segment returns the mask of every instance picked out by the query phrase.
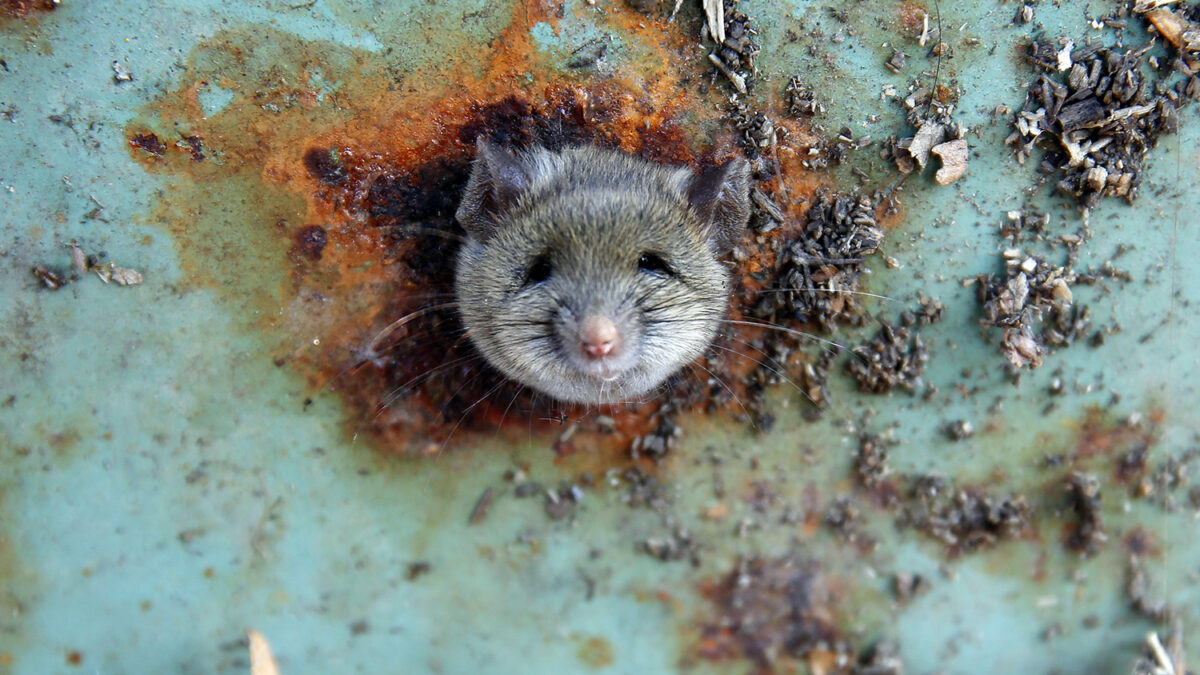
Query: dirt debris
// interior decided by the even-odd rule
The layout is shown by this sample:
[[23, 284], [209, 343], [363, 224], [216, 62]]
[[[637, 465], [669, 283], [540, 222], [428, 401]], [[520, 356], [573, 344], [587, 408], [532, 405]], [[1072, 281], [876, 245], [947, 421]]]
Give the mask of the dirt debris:
[[748, 82], [758, 74], [754, 60], [761, 48], [753, 38], [758, 34], [751, 26], [750, 19], [738, 10], [739, 0], [704, 0], [703, 5], [707, 21], [705, 27], [706, 36], [715, 45], [707, 57], [712, 64], [731, 84], [737, 93], [745, 95], [748, 91]]
[[1066, 487], [1071, 511], [1076, 521], [1071, 526], [1066, 538], [1065, 543], [1068, 548], [1082, 555], [1094, 555], [1108, 539], [1103, 526], [1101, 483], [1095, 475], [1077, 471], [1068, 476]]
[[135, 269], [121, 267], [110, 261], [103, 261], [107, 253], [87, 254], [86, 254], [74, 239], [65, 245], [70, 251], [71, 271], [58, 270], [43, 264], [34, 265], [31, 270], [34, 275], [47, 290], [58, 290], [71, 283], [79, 280], [89, 272], [94, 274], [105, 284], [114, 283], [121, 286], [133, 286], [143, 284], [144, 276]]
[[1012, 119], [1013, 130], [1005, 142], [1016, 149], [1017, 162], [1026, 163], [1037, 146], [1045, 149], [1039, 172], [1058, 176], [1057, 191], [1074, 198], [1083, 210], [1092, 210], [1104, 197], [1121, 197], [1132, 203], [1137, 197], [1148, 152], [1154, 147], [1161, 135], [1178, 131], [1179, 109], [1198, 93], [1191, 79], [1176, 80], [1173, 86], [1167, 81], [1170, 76], [1148, 75], [1142, 63], [1148, 47], [1123, 51], [1091, 44], [1076, 50], [1074, 41], [1064, 39], [1059, 46], [1039, 39], [1028, 46], [1028, 59], [1039, 73], [1029, 85], [1024, 106]]
[[792, 116], [808, 118], [821, 115], [825, 112], [824, 106], [818, 98], [815, 92], [807, 86], [798, 74], [790, 78], [785, 91], [788, 111]]
[[912, 499], [905, 502], [904, 510], [898, 521], [900, 525], [910, 525], [937, 539], [953, 552], [972, 552], [993, 546], [1000, 541], [1020, 538], [1029, 532], [1032, 510], [1023, 494], [1015, 493], [1000, 497], [988, 493], [980, 488], [954, 488], [940, 475], [928, 475], [915, 477], [911, 493]]
[[954, 104], [941, 100], [944, 95], [940, 88], [915, 87], [911, 93], [901, 101], [906, 111], [907, 122], [916, 130], [914, 135], [897, 139], [890, 139], [884, 146], [883, 157], [893, 162], [902, 175], [923, 171], [931, 162], [931, 156], [938, 158], [940, 165], [935, 174], [935, 181], [942, 186], [953, 184], [966, 173], [970, 146], [965, 138], [966, 128], [953, 118]]
[[1075, 306], [1071, 285], [1077, 282], [1078, 276], [1071, 267], [1051, 265], [1044, 257], [1024, 254], [1014, 247], [1001, 253], [1005, 268], [1004, 278], [987, 275], [977, 276], [977, 297], [983, 308], [982, 325], [1003, 329], [1001, 350], [1014, 368], [1036, 368], [1042, 364], [1047, 345], [1058, 346], [1068, 345], [1083, 335], [1089, 325], [1087, 308]]
[[846, 363], [846, 370], [857, 380], [859, 391], [874, 393], [887, 393], [900, 386], [911, 392], [918, 391], [924, 387], [923, 375], [930, 353], [919, 335], [910, 333], [910, 329], [904, 325], [899, 326], [880, 320], [881, 327], [876, 337], [850, 350], [858, 357], [849, 359]]
[[877, 225], [874, 204], [867, 196], [819, 193], [794, 238], [782, 242], [776, 268], [759, 301], [750, 311], [753, 316], [784, 326], [800, 324], [816, 325], [826, 332], [832, 331], [837, 324], [856, 321], [858, 307], [854, 294], [864, 270], [863, 264], [866, 257], [877, 252], [884, 239], [883, 230]]
[[728, 574], [706, 585], [705, 594], [713, 605], [714, 616], [701, 621], [694, 651], [701, 658], [712, 661], [724, 661], [738, 657], [750, 660], [761, 673], [778, 667], [793, 667], [796, 661], [806, 664], [811, 672], [886, 675], [902, 675], [903, 664], [892, 642], [881, 641], [860, 649], [838, 630], [839, 598], [833, 580], [813, 562], [787, 555], [775, 558], [753, 557], [741, 559]]
[[896, 440], [877, 434], [864, 433], [860, 436], [858, 449], [854, 462], [856, 479], [859, 485], [866, 488], [877, 487], [890, 472], [887, 463], [891, 446], [896, 444]]
[[1126, 571], [1126, 594], [1129, 600], [1131, 608], [1136, 612], [1156, 622], [1163, 623], [1170, 621], [1177, 614], [1167, 600], [1150, 596], [1151, 589], [1162, 587], [1160, 585], [1152, 584], [1145, 569], [1145, 565], [1139, 556], [1131, 555], [1128, 561]]

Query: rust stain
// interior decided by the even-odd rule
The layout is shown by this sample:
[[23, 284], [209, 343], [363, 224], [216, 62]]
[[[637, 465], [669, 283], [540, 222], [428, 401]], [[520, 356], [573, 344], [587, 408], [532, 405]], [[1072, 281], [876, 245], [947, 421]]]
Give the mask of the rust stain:
[[593, 636], [582, 639], [576, 653], [577, 657], [581, 663], [590, 668], [598, 670], [612, 665], [615, 659], [614, 648], [610, 642], [601, 636]]
[[[1156, 408], [1145, 415], [1144, 423], [1136, 425], [1113, 419], [1098, 407], [1089, 407], [1080, 423], [1076, 440], [1072, 449], [1072, 459], [1083, 460], [1098, 456], [1109, 456], [1143, 447], [1149, 447], [1155, 443], [1159, 435], [1159, 431], [1166, 419], [1164, 410]], [[1130, 477], [1139, 472], [1135, 466], [1128, 465], [1122, 468], [1119, 461], [1117, 471], [1119, 476], [1123, 470]]]
[[[559, 73], [533, 40], [531, 28], [543, 22], [557, 29], [559, 5], [533, 1], [515, 3], [508, 26], [491, 42], [439, 65], [436, 72], [407, 73], [398, 81], [378, 56], [269, 30], [221, 32], [190, 53], [180, 85], [147, 108], [125, 131], [132, 160], [171, 182], [169, 194], [144, 217], [169, 231], [178, 243], [184, 286], [219, 292], [237, 310], [246, 328], [268, 334], [279, 345], [273, 356], [277, 365], [295, 368], [315, 386], [338, 392], [345, 399], [351, 433], [366, 431], [383, 449], [420, 455], [441, 453], [450, 437], [474, 429], [519, 437], [584, 415], [584, 409], [554, 407], [478, 368], [453, 313], [443, 306], [452, 296], [452, 262], [459, 234], [453, 215], [477, 137], [512, 145], [598, 143], [665, 163], [718, 162], [736, 155], [731, 132], [722, 129], [716, 105], [721, 93], [699, 91], [707, 66], [694, 58], [692, 40], [676, 27], [623, 8], [602, 15], [609, 28], [658, 56], [615, 75], [591, 78]], [[791, 135], [778, 149], [780, 169], [762, 188], [777, 196], [787, 213], [801, 220], [822, 180], [800, 165], [806, 151], [821, 140], [799, 121], [783, 120]], [[621, 459], [620, 444], [650, 429], [649, 407], [611, 409], [621, 433], [588, 440], [593, 447], [613, 449], [586, 454], [598, 471]], [[761, 291], [760, 273], [775, 264], [772, 246], [784, 232], [768, 235], [741, 272], [741, 299]], [[742, 358], [725, 367], [725, 376], [737, 380], [756, 363]], [[214, 110], [211, 96], [220, 89], [231, 101]], [[388, 325], [407, 315], [412, 321], [389, 331]], [[579, 456], [570, 445], [562, 446], [562, 457]]]
[[1138, 525], [1124, 537], [1124, 543], [1127, 551], [1132, 555], [1142, 558], [1152, 557], [1157, 558], [1161, 556], [1162, 550], [1153, 534]]
[[6, 490], [0, 489], [0, 528], [0, 559], [0, 672], [9, 672], [12, 667], [19, 665], [19, 659], [13, 655], [27, 651], [24, 646], [24, 617], [32, 611], [32, 604], [36, 599], [37, 577], [19, 558], [17, 546], [7, 529], [7, 525], [16, 521], [8, 512], [3, 500]]
[[910, 38], [918, 38], [923, 32], [927, 20], [932, 22], [933, 18], [922, 5], [912, 0], [905, 0], [897, 4], [895, 11], [899, 30], [902, 34]]
[[16, 18], [29, 16], [34, 14], [55, 11], [58, 7], [58, 3], [54, 0], [6, 0], [1, 7], [0, 16], [12, 17]]
[[[815, 563], [786, 556], [772, 559], [755, 558], [744, 561], [722, 577], [702, 580], [698, 588], [700, 595], [710, 602], [713, 615], [700, 618], [687, 659], [722, 663], [741, 660], [750, 661], [754, 673], [795, 672], [802, 663], [817, 672], [833, 672], [819, 670], [829, 657], [846, 658], [847, 640], [841, 629], [844, 593], [838, 580], [822, 571]], [[842, 650], [842, 654], [830, 653], [834, 648]]]

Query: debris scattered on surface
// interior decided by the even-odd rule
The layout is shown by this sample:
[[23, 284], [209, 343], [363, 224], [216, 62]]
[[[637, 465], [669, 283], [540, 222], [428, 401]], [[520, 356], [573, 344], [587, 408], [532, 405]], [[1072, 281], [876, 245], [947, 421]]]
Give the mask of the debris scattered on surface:
[[79, 280], [85, 273], [92, 272], [103, 282], [107, 284], [111, 282], [123, 286], [139, 285], [144, 282], [143, 274], [133, 269], [120, 267], [111, 262], [103, 262], [104, 253], [93, 255], [86, 255], [78, 244], [73, 240], [66, 245], [70, 252], [72, 273], [57, 271], [45, 265], [35, 265], [31, 270], [48, 290], [57, 290], [70, 283]]
[[967, 169], [967, 157], [968, 145], [965, 139], [959, 138], [939, 144], [931, 148], [930, 152], [941, 160], [942, 166], [935, 172], [935, 180], [939, 185], [946, 186], [955, 182], [964, 175]]
[[[1006, 250], [1001, 254], [1005, 264], [1005, 276], [1002, 280], [988, 274], [977, 277], [977, 297], [984, 310], [982, 325], [1003, 328], [1002, 351], [1014, 368], [1041, 366], [1047, 344], [1055, 346], [1067, 345], [1084, 334], [1089, 323], [1087, 307], [1075, 307], [1071, 285], [1077, 282], [1077, 273], [1067, 267], [1050, 265], [1044, 258], [1024, 255], [1016, 248]], [[1049, 316], [1043, 326], [1042, 319], [1047, 312]], [[1040, 335], [1034, 332], [1039, 327], [1044, 327]]]
[[826, 510], [822, 522], [845, 540], [853, 542], [859, 537], [856, 527], [862, 513], [851, 497], [847, 496], [840, 496], [833, 501]]
[[251, 675], [279, 675], [279, 670], [268, 642], [262, 634], [253, 629], [248, 629], [246, 633], [248, 642]]
[[112, 63], [112, 68], [114, 72], [114, 81], [118, 84], [125, 82], [129, 82], [134, 79], [131, 72], [119, 63], [119, 61], [114, 60]]
[[1200, 11], [1193, 7], [1181, 7], [1180, 11], [1192, 16], [1181, 16], [1165, 5], [1173, 3], [1152, 0], [1138, 0], [1133, 7], [1133, 11], [1144, 15], [1162, 37], [1182, 53], [1181, 58], [1188, 74], [1194, 74], [1200, 71]]
[[941, 541], [953, 551], [969, 552], [992, 546], [998, 541], [1018, 538], [1026, 533], [1030, 525], [1031, 509], [1023, 495], [1011, 494], [1005, 497], [996, 497], [977, 489], [952, 488], [942, 476], [920, 476], [915, 480], [912, 496], [916, 498], [907, 503], [899, 523], [911, 525]]
[[468, 520], [468, 524], [473, 525], [479, 523], [486, 515], [494, 497], [494, 491], [492, 487], [487, 487], [477, 500], [472, 510]]
[[43, 265], [36, 265], [32, 267], [32, 272], [37, 279], [49, 290], [58, 290], [70, 282], [70, 278], [62, 274]]
[[1148, 150], [1155, 146], [1160, 135], [1178, 130], [1178, 109], [1197, 93], [1190, 80], [1179, 80], [1174, 87], [1168, 86], [1164, 75], [1148, 80], [1142, 63], [1146, 49], [1120, 51], [1093, 44], [1071, 52], [1072, 43], [1060, 50], [1048, 42], [1036, 41], [1029, 46], [1029, 59], [1040, 72], [1029, 86], [1023, 108], [1013, 118], [1013, 131], [1005, 142], [1016, 148], [1017, 160], [1023, 164], [1037, 146], [1046, 149], [1039, 172], [1061, 174], [1056, 186], [1061, 193], [1075, 198], [1084, 210], [1094, 208], [1103, 197], [1122, 197], [1131, 202], [1136, 198]]
[[1185, 664], [1185, 654], [1183, 639], [1184, 634], [1181, 620], [1177, 619], [1173, 623], [1166, 645], [1163, 644], [1157, 632], [1153, 631], [1146, 635], [1144, 650], [1141, 656], [1135, 663], [1131, 675], [1186, 675], [1190, 672]]
[[1001, 226], [1000, 235], [1019, 242], [1026, 234], [1034, 236], [1042, 235], [1050, 224], [1050, 214], [1029, 208], [1009, 210], [1006, 214], [1006, 219]]
[[703, 6], [707, 20], [706, 27], [707, 36], [716, 44], [715, 50], [708, 54], [708, 59], [730, 82], [739, 94], [747, 94], [747, 77], [758, 74], [753, 60], [761, 48], [752, 38], [758, 33], [750, 26], [750, 20], [737, 9], [740, 0], [703, 0]]
[[[1196, 488], [1200, 486], [1192, 486], [1189, 471], [1190, 463], [1200, 456], [1200, 448], [1195, 448], [1184, 452], [1178, 456], [1169, 455], [1163, 459], [1150, 475], [1142, 476], [1135, 487], [1135, 496], [1143, 498], [1154, 497], [1156, 502], [1166, 511], [1173, 512], [1179, 509], [1179, 501], [1176, 496], [1176, 492], [1182, 489], [1188, 489], [1188, 499], [1200, 507], [1200, 502], [1194, 500], [1200, 493]], [[1124, 467], [1124, 463], [1118, 467]]]
[[782, 242], [772, 279], [751, 311], [752, 315], [779, 325], [814, 324], [829, 333], [839, 322], [853, 321], [858, 314], [854, 294], [858, 289], [858, 279], [864, 272], [863, 262], [866, 256], [876, 253], [884, 238], [883, 230], [877, 226], [873, 202], [866, 196], [822, 193], [818, 194], [795, 238]]
[[846, 363], [846, 370], [857, 379], [860, 392], [886, 393], [900, 385], [912, 393], [924, 387], [923, 373], [929, 358], [929, 353], [919, 335], [911, 335], [907, 326], [896, 326], [881, 320], [882, 327], [874, 338], [852, 349], [852, 353], [858, 357], [849, 359]]
[[566, 63], [567, 68], [578, 69], [587, 68], [596, 66], [603, 61], [612, 42], [612, 37], [606, 36], [599, 38], [591, 39], [573, 51]]
[[674, 448], [683, 431], [669, 415], [660, 415], [657, 423], [652, 432], [635, 438], [630, 449], [631, 455], [635, 460], [643, 456], [659, 461], [666, 457]]
[[74, 240], [66, 245], [70, 252], [72, 267], [75, 273], [81, 276], [87, 273], [90, 266], [86, 256], [81, 247], [80, 248]]
[[823, 114], [825, 109], [815, 93], [807, 87], [799, 76], [794, 76], [789, 79], [785, 93], [789, 113], [794, 116], [803, 117], [811, 117]]
[[1174, 612], [1168, 603], [1161, 599], [1151, 599], [1148, 594], [1152, 586], [1148, 579], [1141, 559], [1135, 555], [1131, 555], [1127, 567], [1127, 574], [1126, 593], [1134, 610], [1140, 614], [1157, 622], [1166, 622], [1172, 618]]
[[965, 440], [973, 436], [975, 431], [973, 425], [968, 420], [957, 420], [947, 424], [943, 430], [945, 434], [950, 440], [957, 441]]
[[562, 520], [574, 515], [579, 504], [583, 499], [583, 490], [577, 485], [573, 484], [561, 485], [558, 489], [546, 489], [544, 493], [545, 497], [544, 506], [545, 513], [553, 520]]
[[859, 449], [855, 456], [855, 472], [858, 484], [869, 489], [876, 486], [890, 473], [887, 464], [889, 452], [889, 447], [895, 442], [876, 434], [864, 434], [859, 438]]
[[754, 159], [762, 152], [769, 148], [774, 148], [779, 141], [786, 138], [786, 129], [777, 127], [771, 118], [766, 113], [753, 111], [735, 96], [731, 96], [728, 117], [737, 131], [741, 133], [743, 144], [747, 157]]
[[798, 660], [806, 664], [810, 672], [897, 675], [903, 674], [903, 665], [891, 643], [880, 642], [863, 650], [861, 654], [837, 628], [837, 596], [828, 577], [812, 563], [785, 556], [777, 558], [744, 558], [725, 576], [711, 583], [705, 591], [717, 615], [701, 623], [699, 639], [694, 649], [701, 658], [719, 662], [736, 657], [748, 658], [762, 671], [772, 670], [791, 660]]
[[112, 282], [122, 286], [131, 286], [143, 284], [144, 279], [141, 273], [133, 269], [120, 267], [111, 262], [106, 262], [90, 267], [91, 271], [94, 272], [101, 281], [107, 284]]
[[897, 600], [902, 603], [906, 602], [929, 589], [929, 583], [922, 575], [904, 572], [894, 574], [892, 587]]
[[686, 530], [679, 528], [674, 528], [667, 536], [645, 539], [641, 544], [641, 549], [646, 553], [664, 562], [687, 559], [694, 565], [699, 565], [699, 550], [697, 544]]
[[[851, 671], [852, 675], [904, 675], [904, 664], [898, 653], [898, 646], [888, 640], [881, 640], [872, 646], [863, 653]], [[814, 673], [821, 672], [814, 669]]]
[[1100, 481], [1096, 476], [1076, 471], [1071, 474], [1066, 484], [1072, 510], [1077, 520], [1067, 537], [1066, 544], [1070, 549], [1085, 555], [1092, 555], [1108, 540], [1104, 529], [1101, 515], [1102, 499]]
[[965, 137], [965, 128], [953, 118], [954, 105], [939, 101], [933, 92], [921, 86], [903, 100], [908, 122], [917, 129], [913, 136], [890, 141], [885, 148], [885, 157], [889, 156], [900, 172], [906, 174], [926, 169], [931, 155], [938, 157], [941, 164], [935, 174], [935, 181], [940, 185], [950, 185], [966, 173], [969, 147]]
[[423, 561], [418, 561], [409, 564], [406, 573], [406, 579], [409, 581], [413, 581], [433, 570], [430, 563]]

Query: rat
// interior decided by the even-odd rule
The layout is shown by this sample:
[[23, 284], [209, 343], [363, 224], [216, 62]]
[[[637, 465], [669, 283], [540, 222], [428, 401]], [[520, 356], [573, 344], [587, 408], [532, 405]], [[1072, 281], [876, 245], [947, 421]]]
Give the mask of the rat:
[[456, 217], [467, 234], [457, 257], [455, 292], [459, 315], [470, 341], [487, 362], [507, 377], [564, 403], [601, 404], [635, 400], [663, 386], [671, 376], [701, 356], [713, 341], [728, 304], [731, 276], [720, 259], [741, 235], [749, 218], [749, 164], [741, 158], [700, 170], [654, 163], [622, 152], [586, 145], [554, 151], [541, 147], [513, 151], [481, 139]]

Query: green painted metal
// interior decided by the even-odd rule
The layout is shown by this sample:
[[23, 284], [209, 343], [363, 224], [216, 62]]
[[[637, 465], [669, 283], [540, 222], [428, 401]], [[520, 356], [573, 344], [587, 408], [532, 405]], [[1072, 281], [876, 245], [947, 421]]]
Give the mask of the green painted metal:
[[[347, 431], [341, 400], [271, 362], [280, 342], [307, 340], [261, 314], [285, 279], [285, 241], [237, 224], [239, 213], [298, 212], [293, 194], [214, 193], [211, 207], [230, 223], [224, 243], [198, 256], [219, 267], [229, 246], [251, 249], [263, 264], [225, 270], [226, 289], [190, 286], [175, 237], [154, 205], [172, 199], [170, 178], [131, 161], [124, 132], [152, 100], [181, 84], [184, 62], [198, 45], [223, 31], [324, 41], [347, 71], [321, 71], [322, 92], [336, 95], [357, 60], [387, 60], [403, 72], [426, 72], [468, 45], [486, 44], [509, 24], [511, 5], [479, 2], [66, 2], [56, 12], [4, 23], [0, 37], [0, 109], [7, 110], [0, 161], [0, 555], [0, 672], [249, 672], [242, 631], [251, 626], [267, 635], [285, 673], [332, 672], [745, 672], [746, 660], [707, 662], [694, 656], [699, 626], [720, 616], [701, 588], [727, 575], [740, 556], [797, 556], [840, 580], [839, 623], [860, 643], [889, 636], [913, 673], [1127, 673], [1151, 624], [1129, 609], [1124, 536], [1139, 527], [1152, 534], [1162, 553], [1145, 561], [1154, 596], [1169, 599], [1193, 634], [1200, 623], [1200, 552], [1193, 506], [1170, 513], [1112, 483], [1112, 457], [1093, 464], [1105, 484], [1103, 515], [1111, 541], [1095, 556], [1084, 559], [1061, 546], [1061, 474], [1041, 467], [1042, 457], [1074, 447], [1089, 407], [1104, 408], [1104, 420], [1164, 414], [1151, 464], [1196, 446], [1200, 419], [1196, 333], [1200, 126], [1195, 107], [1182, 112], [1183, 129], [1154, 149], [1142, 199], [1133, 206], [1108, 201], [1093, 212], [1081, 266], [1103, 263], [1120, 244], [1131, 247], [1117, 261], [1135, 280], [1078, 290], [1099, 324], [1121, 324], [1102, 346], [1071, 345], [1013, 386], [993, 345], [981, 337], [974, 291], [960, 280], [996, 269], [1004, 212], [1030, 204], [1051, 210], [1055, 232], [1076, 231], [1081, 216], [1033, 184], [1033, 166], [1018, 167], [1003, 145], [1008, 122], [991, 114], [999, 103], [1019, 108], [1028, 76], [1015, 47], [1035, 29], [1011, 24], [1013, 4], [943, 3], [942, 22], [956, 49], [946, 73], [964, 90], [957, 112], [974, 150], [967, 177], [948, 188], [921, 177], [906, 184], [904, 216], [884, 245], [900, 269], [876, 263], [866, 289], [894, 299], [867, 302], [869, 309], [892, 319], [922, 291], [946, 303], [946, 320], [922, 331], [934, 354], [926, 380], [941, 387], [935, 399], [859, 394], [841, 374], [831, 378], [832, 407], [820, 422], [805, 421], [800, 398], [782, 387], [772, 395], [779, 420], [762, 435], [726, 418], [688, 418], [680, 446], [658, 471], [670, 504], [661, 510], [626, 505], [627, 482], [603, 475], [568, 520], [548, 520], [539, 498], [517, 499], [504, 473], [519, 468], [546, 487], [577, 480], [596, 458], [587, 451], [556, 461], [549, 436], [531, 434], [520, 443], [476, 433], [467, 446], [426, 458], [389, 457]], [[861, 528], [879, 543], [866, 555], [825, 528], [809, 531], [779, 522], [779, 510], [759, 514], [741, 495], [756, 480], [799, 509], [807, 489], [819, 489], [822, 509], [836, 495], [854, 493], [849, 472], [857, 435], [844, 424], [871, 411], [870, 430], [896, 427], [890, 467], [898, 474], [940, 471], [958, 482], [1025, 492], [1038, 511], [1037, 537], [948, 560], [940, 544], [912, 530], [894, 529], [892, 513], [865, 506]], [[803, 71], [827, 104], [822, 124], [885, 136], [899, 130], [900, 108], [879, 96], [885, 82], [903, 90], [913, 72], [895, 76], [882, 67], [894, 42], [913, 53], [917, 47], [895, 35], [891, 3], [854, 3], [841, 23], [821, 4], [745, 1], [763, 44], [758, 99], [776, 103], [788, 75]], [[41, 262], [63, 267], [73, 238], [145, 274], [145, 285], [123, 289], [88, 278], [51, 294], [28, 271]], [[563, 20], [531, 29], [538, 52], [558, 60], [585, 41], [615, 32], [568, 1]], [[700, 543], [699, 563], [662, 562], [640, 551], [638, 543], [678, 528]], [[1072, 5], [1035, 5], [1045, 33], [1104, 38]], [[896, 572], [922, 573], [932, 588], [905, 605], [895, 602], [890, 587]], [[638, 68], [643, 47], [618, 33], [606, 60], [614, 72]], [[205, 115], [221, 114], [236, 103], [224, 83], [209, 81], [198, 96]], [[969, 441], [951, 442], [941, 428], [960, 418], [980, 429]], [[482, 521], [468, 524], [472, 506], [489, 487], [496, 496]], [[851, 161], [874, 177], [887, 175], [872, 149]], [[718, 521], [701, 516], [720, 499], [716, 485], [725, 486], [730, 515]], [[133, 70], [133, 82], [114, 83], [113, 59]], [[1066, 382], [1067, 396], [1046, 393], [1055, 376]], [[688, 5], [678, 25], [694, 26], [698, 8]], [[598, 0], [603, 12], [629, 12], [623, 3]], [[847, 328], [834, 338], [851, 344], [865, 333]], [[1200, 663], [1200, 645], [1187, 644], [1190, 663]]]

